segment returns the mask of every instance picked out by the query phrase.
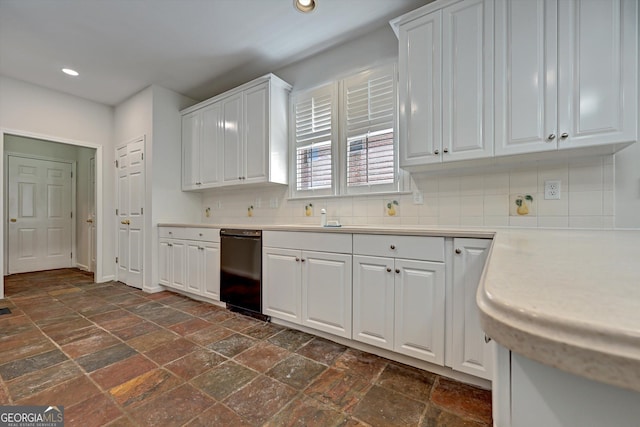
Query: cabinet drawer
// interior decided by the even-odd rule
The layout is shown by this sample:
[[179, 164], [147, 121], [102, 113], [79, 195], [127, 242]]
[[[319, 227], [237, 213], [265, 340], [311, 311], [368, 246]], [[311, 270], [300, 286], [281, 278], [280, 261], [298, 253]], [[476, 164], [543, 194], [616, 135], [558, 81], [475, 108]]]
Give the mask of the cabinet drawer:
[[263, 231], [263, 246], [268, 247], [327, 252], [342, 253], [352, 253], [352, 234], [342, 234], [306, 232]]
[[219, 234], [219, 229], [207, 228], [185, 227], [159, 227], [159, 237], [164, 238], [170, 238], [190, 240], [198, 240], [203, 241], [218, 242], [220, 241]]
[[444, 237], [380, 235], [355, 234], [353, 238], [353, 253], [361, 255], [378, 256], [433, 261], [444, 262]]

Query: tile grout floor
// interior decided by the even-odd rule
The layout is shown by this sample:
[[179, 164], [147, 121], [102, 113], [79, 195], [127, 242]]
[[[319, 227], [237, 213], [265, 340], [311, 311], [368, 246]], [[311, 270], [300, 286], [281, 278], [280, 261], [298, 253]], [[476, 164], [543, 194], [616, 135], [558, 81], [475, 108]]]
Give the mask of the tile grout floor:
[[95, 284], [91, 274], [73, 268], [5, 276], [5, 300], [0, 300], [0, 308], [8, 307], [13, 313], [0, 316], [0, 405], [63, 405], [66, 426], [417, 426], [478, 427], [491, 425], [491, 392], [483, 390], [298, 331], [232, 313], [220, 307], [167, 291], [151, 295], [117, 282]]

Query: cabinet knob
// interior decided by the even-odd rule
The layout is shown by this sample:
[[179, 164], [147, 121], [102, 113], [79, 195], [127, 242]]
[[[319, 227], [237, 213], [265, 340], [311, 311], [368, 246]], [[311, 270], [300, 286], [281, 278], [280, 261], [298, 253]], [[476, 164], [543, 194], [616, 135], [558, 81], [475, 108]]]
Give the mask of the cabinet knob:
[[435, 149], [437, 150], [434, 150], [434, 154], [437, 155], [439, 155], [439, 150]]
[[168, 247], [172, 247], [173, 245], [170, 243], [167, 244]]
[[462, 252], [462, 250], [458, 248], [456, 248], [455, 251], [456, 254], [461, 254]]
[[493, 339], [491, 338], [485, 334], [484, 337], [485, 344], [486, 343], [488, 343]]
[[386, 270], [387, 272], [391, 272], [393, 270], [389, 267], [387, 267]]
[[305, 262], [306, 261], [303, 257], [301, 260], [301, 262]]
[[568, 138], [569, 134], [566, 132], [565, 132], [561, 134], [561, 139], [565, 139]]
[[548, 141], [553, 141], [556, 137], [556, 135], [552, 133], [553, 134], [550, 134], [547, 138]]
[[444, 148], [443, 151], [444, 153], [448, 153], [449, 152], [448, 148]]
[[393, 244], [391, 244], [390, 247], [390, 249], [395, 250], [396, 248], [397, 247]]
[[172, 235], [173, 234], [170, 230], [168, 233], [168, 234]]
[[400, 269], [395, 269], [395, 272], [399, 274], [400, 273]]
[[300, 260], [299, 256], [298, 258], [297, 256], [295, 259], [296, 262], [299, 262]]

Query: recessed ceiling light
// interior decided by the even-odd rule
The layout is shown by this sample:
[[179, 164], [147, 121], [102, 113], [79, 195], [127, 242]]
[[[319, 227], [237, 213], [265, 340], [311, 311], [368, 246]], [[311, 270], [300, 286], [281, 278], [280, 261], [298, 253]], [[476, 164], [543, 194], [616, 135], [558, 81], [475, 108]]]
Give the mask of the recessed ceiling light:
[[304, 13], [308, 13], [314, 10], [316, 6], [316, 4], [315, 0], [294, 0], [294, 7], [299, 11]]
[[72, 69], [68, 68], [63, 68], [62, 71], [63, 72], [68, 75], [71, 76], [79, 76], [79, 73], [76, 71]]

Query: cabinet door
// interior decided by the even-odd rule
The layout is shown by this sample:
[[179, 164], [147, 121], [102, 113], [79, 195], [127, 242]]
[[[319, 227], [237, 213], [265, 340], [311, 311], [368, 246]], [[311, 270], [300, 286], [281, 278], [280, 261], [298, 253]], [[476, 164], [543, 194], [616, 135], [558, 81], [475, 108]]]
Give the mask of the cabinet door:
[[243, 182], [266, 182], [268, 172], [269, 134], [269, 95], [268, 84], [264, 83], [254, 88], [250, 88], [244, 92], [244, 140], [245, 142], [243, 152], [245, 170]]
[[496, 36], [495, 139], [495, 155], [505, 155], [557, 149], [556, 125], [557, 121], [557, 0], [512, 1], [508, 0], [496, 0]]
[[170, 286], [177, 289], [186, 289], [186, 260], [187, 246], [184, 241], [174, 240], [171, 247], [171, 269], [172, 273]]
[[301, 252], [296, 250], [273, 248], [263, 248], [263, 314], [295, 323], [301, 324]]
[[394, 261], [390, 258], [373, 257], [354, 255], [353, 260], [354, 264], [353, 281], [353, 328], [352, 339], [393, 351], [394, 343], [393, 335], [394, 331]]
[[197, 294], [202, 293], [202, 276], [201, 272], [202, 256], [200, 242], [194, 241], [185, 243], [186, 258], [185, 265], [185, 289], [190, 292]]
[[441, 162], [441, 157], [435, 151], [441, 152], [442, 133], [441, 110], [441, 12], [437, 11], [412, 21], [400, 27], [399, 78], [400, 125], [399, 129], [400, 167], [406, 167]]
[[351, 338], [352, 276], [352, 255], [318, 252], [312, 252], [304, 251], [302, 255], [302, 323], [307, 326], [344, 337]]
[[201, 183], [200, 188], [207, 187], [211, 187], [221, 183], [222, 177], [222, 160], [221, 156], [222, 150], [222, 145], [224, 140], [223, 125], [222, 107], [219, 102], [202, 109], [201, 116], [202, 123], [199, 156], [197, 160], [199, 163], [200, 177], [199, 182]]
[[395, 259], [395, 316], [394, 351], [436, 364], [444, 365], [445, 292], [444, 263]]
[[199, 150], [200, 140], [201, 117], [200, 113], [196, 111], [182, 117], [182, 190], [197, 189], [197, 182], [200, 182], [199, 160], [200, 156]]
[[171, 286], [171, 270], [172, 264], [171, 255], [172, 253], [171, 240], [167, 239], [159, 239], [158, 254], [158, 276], [159, 284], [166, 286]]
[[220, 247], [219, 243], [204, 242], [201, 246], [203, 247], [202, 252], [202, 256], [203, 264], [201, 265], [203, 290], [204, 295], [218, 301], [220, 300]]
[[452, 368], [459, 371], [492, 380], [493, 342], [486, 343], [480, 323], [479, 311], [476, 302], [477, 290], [486, 261], [491, 240], [482, 239], [454, 238], [455, 253], [453, 257], [453, 317]]
[[[559, 124], [557, 132], [560, 137], [559, 149], [637, 140], [638, 102], [638, 76], [637, 72], [638, 56], [638, 0], [619, 0], [597, 1], [563, 0], [558, 2], [559, 82]], [[567, 137], [561, 138], [565, 132]]]
[[244, 175], [243, 165], [242, 114], [242, 93], [238, 94], [222, 100], [224, 122], [223, 127], [224, 140], [223, 147], [224, 168], [223, 181], [225, 184], [240, 183]]
[[442, 10], [442, 37], [443, 67], [442, 82], [443, 140], [442, 157], [443, 161], [470, 159], [493, 156], [493, 0], [469, 0], [456, 3]]

